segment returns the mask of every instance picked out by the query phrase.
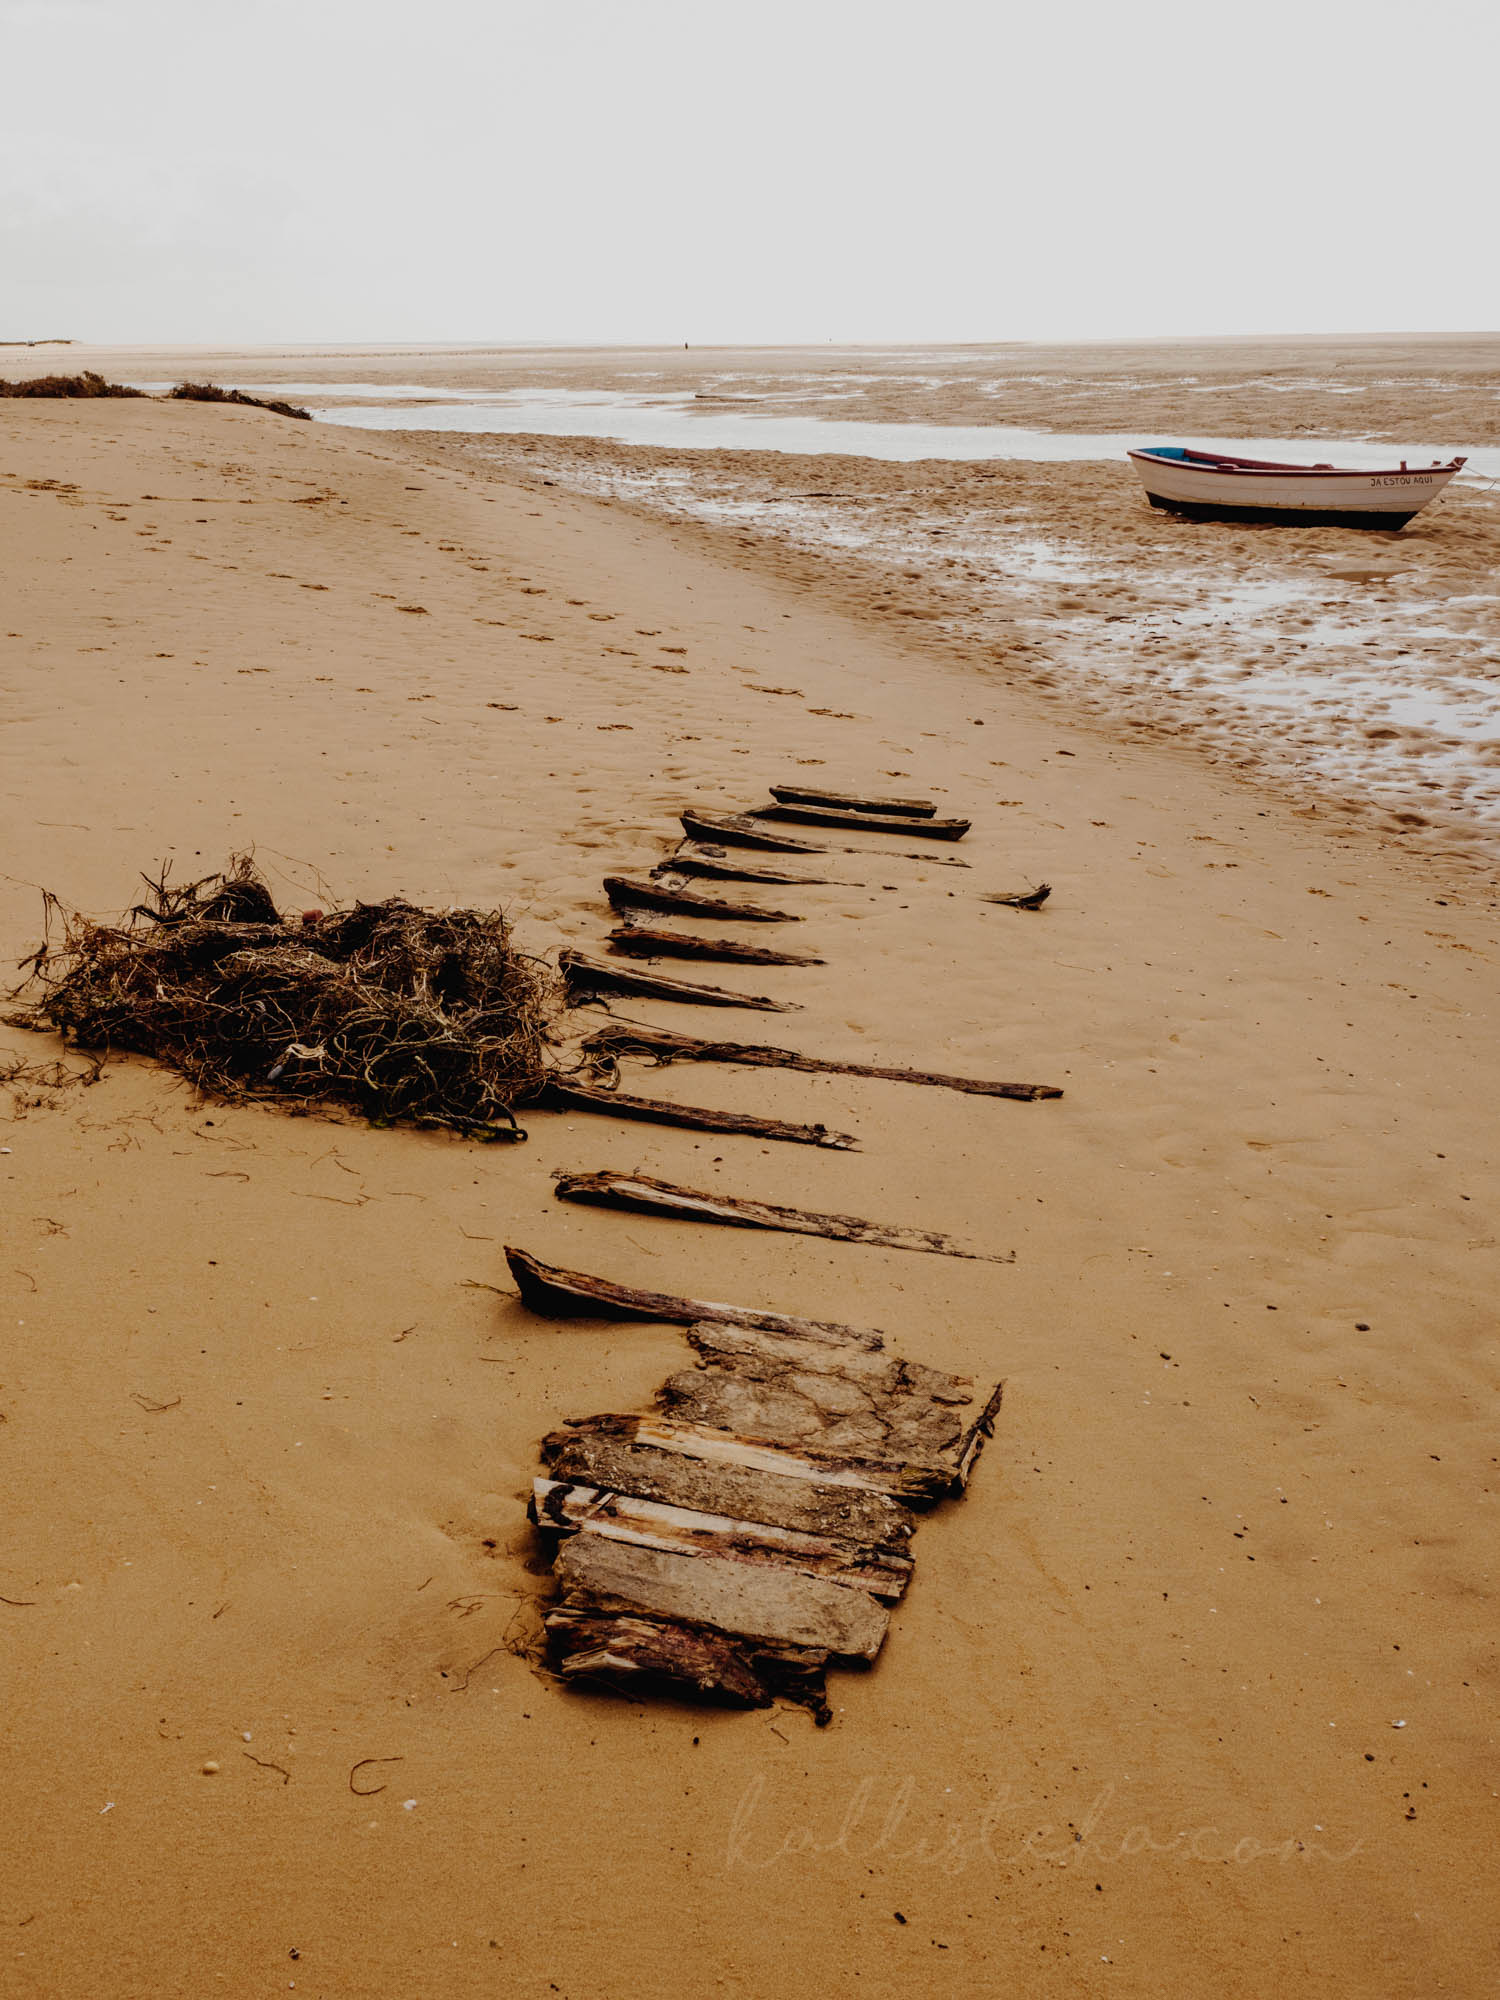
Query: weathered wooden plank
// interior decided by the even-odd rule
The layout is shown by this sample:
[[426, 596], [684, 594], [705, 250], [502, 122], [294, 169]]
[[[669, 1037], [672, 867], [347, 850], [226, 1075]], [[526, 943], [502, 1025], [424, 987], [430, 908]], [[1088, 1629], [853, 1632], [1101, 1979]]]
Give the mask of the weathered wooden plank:
[[527, 1309], [552, 1317], [614, 1318], [689, 1324], [705, 1321], [758, 1328], [816, 1341], [845, 1342], [868, 1349], [879, 1349], [885, 1344], [879, 1331], [626, 1287], [593, 1276], [546, 1265], [519, 1248], [506, 1245], [504, 1254]]
[[541, 1456], [558, 1480], [581, 1482], [686, 1508], [871, 1545], [898, 1547], [910, 1539], [915, 1519], [906, 1506], [883, 1493], [824, 1478], [816, 1466], [800, 1471], [696, 1458], [686, 1452], [644, 1444], [618, 1430], [620, 1419], [583, 1420], [542, 1440]]
[[965, 1249], [940, 1232], [874, 1223], [849, 1215], [808, 1211], [685, 1188], [646, 1176], [606, 1171], [589, 1174], [559, 1174], [555, 1191], [558, 1199], [727, 1226], [804, 1234], [875, 1246], [999, 1263], [1014, 1262], [1014, 1255], [1002, 1256]]
[[827, 961], [814, 954], [785, 951], [751, 945], [724, 938], [705, 938], [695, 934], [638, 926], [612, 930], [607, 941], [611, 952], [631, 957], [652, 958], [666, 957], [772, 966], [819, 966]]
[[686, 1556], [581, 1534], [563, 1543], [554, 1568], [566, 1592], [584, 1592], [599, 1605], [687, 1622], [754, 1641], [822, 1650], [837, 1658], [874, 1659], [889, 1625], [889, 1612], [866, 1592], [791, 1571], [753, 1566], [712, 1556]]
[[778, 835], [745, 815], [708, 812], [688, 807], [680, 814], [680, 823], [690, 837], [718, 844], [787, 853], [822, 854], [828, 850], [788, 836]]
[[957, 1092], [1031, 1102], [1062, 1097], [1062, 1089], [1051, 1085], [990, 1081], [915, 1070], [835, 1061], [768, 1046], [695, 1038], [668, 1030], [620, 1023], [597, 1030], [582, 1043], [588, 1054], [616, 1057], [637, 1054], [664, 1064], [680, 1060], [782, 1068], [808, 1073], [835, 1074], [949, 1089]]
[[732, 922], [763, 923], [780, 923], [804, 920], [797, 915], [763, 906], [697, 894], [685, 889], [671, 888], [657, 882], [617, 876], [605, 876], [603, 885], [610, 904], [617, 909], [638, 907], [664, 911], [690, 917]]
[[808, 876], [770, 867], [750, 867], [730, 860], [722, 847], [694, 847], [683, 845], [669, 858], [652, 869], [653, 878], [678, 874], [779, 886], [833, 886], [864, 887], [862, 883], [833, 878]]
[[658, 1392], [658, 1403], [673, 1421], [729, 1433], [743, 1441], [795, 1452], [809, 1459], [859, 1467], [883, 1489], [915, 1501], [934, 1502], [960, 1485], [959, 1472], [965, 1430], [959, 1412], [920, 1396], [872, 1397], [842, 1378], [821, 1374], [756, 1379], [733, 1367], [708, 1366], [683, 1370], [669, 1378]]
[[770, 1376], [785, 1371], [800, 1377], [810, 1372], [842, 1376], [876, 1398], [916, 1394], [961, 1410], [973, 1405], [976, 1393], [972, 1378], [949, 1374], [890, 1353], [833, 1344], [799, 1342], [765, 1330], [732, 1326], [716, 1322], [700, 1322], [687, 1328], [687, 1342], [705, 1358]]
[[774, 799], [781, 803], [801, 805], [827, 809], [841, 809], [867, 814], [893, 815], [918, 818], [934, 816], [936, 808], [933, 801], [873, 797], [824, 790], [793, 784], [772, 784], [769, 788]]
[[583, 1110], [624, 1119], [668, 1125], [686, 1129], [750, 1136], [839, 1150], [859, 1150], [859, 1142], [853, 1135], [836, 1132], [820, 1124], [810, 1125], [747, 1114], [674, 1104], [556, 1078], [549, 1080], [537, 1102], [542, 1108]]
[[791, 1569], [866, 1590], [884, 1602], [897, 1602], [908, 1584], [913, 1566], [910, 1555], [830, 1537], [683, 1507], [617, 1491], [538, 1477], [534, 1481], [529, 1514], [538, 1527], [560, 1534], [582, 1532], [688, 1555], [713, 1555], [726, 1560]]
[[921, 818], [903, 819], [878, 813], [860, 813], [793, 804], [778, 803], [768, 807], [754, 808], [752, 816], [756, 819], [786, 820], [805, 825], [878, 832], [897, 832], [950, 841], [962, 838], [970, 830], [971, 820], [952, 818]]
[[635, 966], [624, 966], [597, 959], [570, 948], [560, 952], [558, 963], [572, 999], [602, 993], [628, 994], [664, 999], [684, 1004], [743, 1008], [760, 1011], [800, 1011], [800, 1004], [679, 980]]
[[947, 1491], [927, 1468], [908, 1469], [865, 1456], [841, 1457], [830, 1451], [813, 1452], [742, 1438], [717, 1426], [705, 1425], [676, 1414], [637, 1418], [631, 1436], [638, 1441], [692, 1457], [794, 1476], [819, 1478], [827, 1482], [885, 1494], [909, 1506], [926, 1507], [938, 1491]]

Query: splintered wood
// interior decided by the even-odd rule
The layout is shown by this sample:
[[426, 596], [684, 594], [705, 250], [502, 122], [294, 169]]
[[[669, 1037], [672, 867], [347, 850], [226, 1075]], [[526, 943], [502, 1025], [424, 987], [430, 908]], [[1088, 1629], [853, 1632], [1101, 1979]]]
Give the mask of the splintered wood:
[[820, 1723], [830, 1719], [824, 1676], [829, 1663], [873, 1661], [913, 1568], [908, 1547], [920, 1509], [962, 1491], [1001, 1402], [998, 1385], [980, 1401], [972, 1382], [889, 1355], [877, 1335], [742, 1312], [736, 1323], [706, 1318], [688, 1329], [699, 1363], [670, 1377], [657, 1394], [658, 1414], [605, 1414], [573, 1421], [544, 1439], [530, 1510], [539, 1529], [555, 1539], [560, 1598], [546, 1618], [552, 1662], [563, 1679], [695, 1697], [746, 1709], [786, 1698], [807, 1706]]

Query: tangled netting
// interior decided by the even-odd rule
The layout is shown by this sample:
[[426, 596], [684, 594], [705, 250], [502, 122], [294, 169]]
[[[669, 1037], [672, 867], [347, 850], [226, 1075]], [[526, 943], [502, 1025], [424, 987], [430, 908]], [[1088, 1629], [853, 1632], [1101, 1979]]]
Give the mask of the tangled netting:
[[554, 990], [546, 966], [516, 950], [501, 912], [429, 912], [398, 899], [284, 918], [248, 857], [234, 857], [227, 872], [173, 888], [164, 871], [119, 926], [95, 924], [47, 898], [47, 939], [27, 962], [28, 1025], [55, 1027], [80, 1048], [144, 1052], [177, 1069], [205, 1093], [227, 1101], [255, 1098], [343, 1103], [373, 1120], [445, 1127], [485, 1139], [522, 1136], [512, 1110], [541, 1096], [552, 1070], [547, 1057]]

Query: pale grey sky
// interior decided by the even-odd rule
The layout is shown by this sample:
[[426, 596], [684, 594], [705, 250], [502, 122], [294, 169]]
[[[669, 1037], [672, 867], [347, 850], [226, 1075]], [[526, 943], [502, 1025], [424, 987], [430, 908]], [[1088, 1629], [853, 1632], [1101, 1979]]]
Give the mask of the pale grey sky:
[[1500, 327], [1494, 96], [1500, 65], [1500, 6], [1493, 0], [1033, 0], [974, 6], [963, 0], [551, 0], [0, 0], [0, 339], [66, 334], [103, 341], [923, 341]]

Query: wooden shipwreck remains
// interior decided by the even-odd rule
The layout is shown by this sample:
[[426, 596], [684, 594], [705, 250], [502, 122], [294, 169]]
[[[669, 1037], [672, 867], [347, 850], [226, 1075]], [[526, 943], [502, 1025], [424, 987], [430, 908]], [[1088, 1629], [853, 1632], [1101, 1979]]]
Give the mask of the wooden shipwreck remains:
[[879, 798], [829, 791], [783, 783], [769, 786], [772, 796], [778, 803], [871, 814], [891, 815], [909, 818], [934, 816], [935, 802], [922, 800]]
[[702, 1039], [648, 1026], [618, 1023], [594, 1032], [581, 1044], [586, 1053], [602, 1061], [637, 1055], [664, 1065], [675, 1061], [721, 1062], [736, 1065], [784, 1068], [809, 1073], [827, 1073], [949, 1089], [957, 1092], [1029, 1102], [1063, 1097], [1062, 1088], [1046, 1084], [986, 1080], [900, 1068], [842, 1062], [763, 1045]]
[[969, 831], [972, 822], [968, 819], [925, 817], [900, 817], [885, 807], [871, 811], [857, 811], [787, 802], [754, 809], [754, 821], [781, 820], [826, 828], [884, 832], [900, 832], [946, 840], [958, 840]]
[[544, 1109], [589, 1111], [628, 1120], [676, 1126], [680, 1128], [755, 1137], [838, 1150], [859, 1150], [858, 1140], [852, 1135], [831, 1130], [820, 1123], [805, 1124], [751, 1114], [732, 1112], [655, 1100], [561, 1078], [550, 1079], [536, 1102]]
[[[554, 1547], [559, 1596], [546, 1618], [551, 1659], [564, 1680], [642, 1694], [657, 1692], [749, 1709], [787, 1698], [830, 1720], [824, 1677], [829, 1663], [873, 1661], [913, 1570], [909, 1547], [918, 1511], [963, 1490], [1000, 1406], [999, 1385], [980, 1398], [973, 1382], [891, 1356], [877, 1334], [743, 1309], [710, 1306], [688, 1326], [699, 1364], [672, 1375], [657, 1395], [658, 1414], [607, 1414], [575, 1420], [543, 1440], [544, 1474], [534, 1481], [530, 1516]], [[553, 1307], [525, 1280], [522, 1295], [543, 1311], [602, 1311], [602, 1297], [654, 1297], [555, 1271], [567, 1302]], [[506, 1251], [519, 1282], [546, 1269], [516, 1250]]]
[[613, 929], [606, 941], [612, 953], [638, 958], [677, 957], [718, 962], [781, 966], [796, 965], [821, 965], [827, 962], [815, 954], [791, 952], [745, 944], [733, 940], [637, 925]]
[[1015, 1258], [965, 1249], [942, 1232], [874, 1223], [852, 1215], [808, 1211], [681, 1187], [648, 1176], [603, 1171], [592, 1173], [558, 1173], [555, 1194], [562, 1200], [725, 1226], [811, 1235], [879, 1247], [937, 1254], [978, 1261], [1012, 1262]]
[[615, 876], [604, 877], [604, 888], [611, 905], [616, 908], [638, 907], [730, 922], [782, 923], [802, 920], [794, 914], [757, 905], [711, 897], [656, 881], [644, 881]]
[[778, 1012], [797, 1011], [800, 1003], [787, 1002], [672, 978], [634, 966], [613, 964], [570, 948], [559, 953], [558, 966], [573, 1002], [604, 994], [624, 994], [658, 998], [680, 1003]]

